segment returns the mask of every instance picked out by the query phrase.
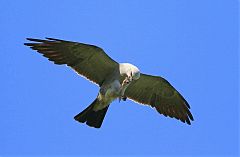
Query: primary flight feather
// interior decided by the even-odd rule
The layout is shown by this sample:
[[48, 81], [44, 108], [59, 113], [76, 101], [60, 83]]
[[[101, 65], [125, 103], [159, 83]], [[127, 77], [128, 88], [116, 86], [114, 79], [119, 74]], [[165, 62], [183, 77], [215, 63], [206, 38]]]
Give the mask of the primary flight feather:
[[156, 109], [161, 114], [180, 120], [185, 123], [190, 124], [191, 119], [193, 122], [193, 116], [189, 110], [190, 106], [180, 93], [167, 81], [163, 78], [159, 76], [152, 76], [141, 73], [137, 67], [128, 63], [118, 63], [109, 57], [104, 51], [104, 50], [96, 46], [87, 44], [51, 38], [46, 38], [45, 40], [29, 38], [26, 39], [32, 42], [23, 44], [40, 53], [49, 60], [60, 65], [64, 64], [75, 70], [78, 74], [99, 85], [100, 89], [97, 98], [87, 108], [73, 118], [81, 123], [85, 123], [91, 127], [100, 128], [106, 113], [111, 102], [117, 99], [125, 101], [128, 98], [138, 103], [148, 105]]

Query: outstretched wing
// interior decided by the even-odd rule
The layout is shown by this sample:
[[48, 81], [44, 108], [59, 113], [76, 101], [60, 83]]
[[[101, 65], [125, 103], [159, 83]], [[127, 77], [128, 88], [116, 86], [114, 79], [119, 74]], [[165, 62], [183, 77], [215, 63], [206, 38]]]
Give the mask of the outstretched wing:
[[162, 77], [152, 76], [144, 74], [141, 74], [140, 78], [136, 81], [131, 83], [128, 87], [125, 92], [125, 95], [130, 99], [139, 103], [149, 105], [152, 107], [156, 108], [157, 111], [167, 117], [168, 116], [172, 118], [174, 117], [175, 118], [185, 123], [186, 121], [189, 125], [191, 124], [190, 120], [194, 121], [193, 120], [193, 117], [190, 111], [189, 112], [190, 107], [186, 100], [183, 97], [170, 83], [163, 78]]
[[24, 45], [28, 46], [34, 50], [36, 50], [49, 60], [54, 62], [56, 64], [65, 64], [69, 66], [75, 70], [79, 74], [99, 85], [101, 85], [108, 74], [112, 72], [119, 64], [113, 60], [100, 48], [96, 46], [75, 42], [67, 41], [51, 38], [46, 38], [46, 40], [28, 38], [26, 39], [33, 42], [31, 43], [25, 43]]

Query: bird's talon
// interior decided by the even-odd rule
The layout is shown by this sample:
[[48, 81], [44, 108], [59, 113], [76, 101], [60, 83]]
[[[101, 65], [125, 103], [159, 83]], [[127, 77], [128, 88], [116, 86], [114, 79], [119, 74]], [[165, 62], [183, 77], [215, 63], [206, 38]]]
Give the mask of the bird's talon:
[[127, 97], [122, 97], [122, 100], [125, 101], [127, 100]]

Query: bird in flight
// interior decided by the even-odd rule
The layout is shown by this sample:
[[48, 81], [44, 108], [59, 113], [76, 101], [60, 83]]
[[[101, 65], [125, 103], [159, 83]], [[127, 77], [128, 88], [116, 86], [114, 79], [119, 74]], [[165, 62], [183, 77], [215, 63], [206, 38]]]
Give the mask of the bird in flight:
[[137, 67], [129, 63], [119, 63], [110, 58], [104, 51], [102, 48], [93, 45], [51, 38], [41, 39], [27, 38], [29, 42], [23, 44], [37, 51], [49, 60], [59, 65], [66, 65], [70, 67], [82, 76], [96, 84], [100, 87], [97, 97], [87, 108], [75, 116], [74, 119], [79, 122], [84, 123], [91, 127], [100, 128], [101, 126], [109, 106], [114, 100], [125, 101], [129, 99], [140, 104], [144, 104], [156, 109], [160, 114], [174, 118], [190, 125], [194, 119], [190, 111], [189, 112], [190, 107], [188, 103], [178, 91], [165, 79], [159, 76], [154, 76], [141, 73]]

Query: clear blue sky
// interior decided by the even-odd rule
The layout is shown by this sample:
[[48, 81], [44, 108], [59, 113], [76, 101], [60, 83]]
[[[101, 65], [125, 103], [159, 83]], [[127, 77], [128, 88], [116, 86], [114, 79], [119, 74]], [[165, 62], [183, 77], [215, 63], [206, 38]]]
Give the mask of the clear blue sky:
[[[7, 1], [1, 0], [0, 5], [0, 28], [1, 32], [0, 43], [1, 91], [0, 98], [0, 156], [28, 155], [33, 156], [46, 155], [87, 156], [110, 155], [115, 156], [136, 155], [147, 156], [151, 155], [162, 156], [237, 156], [239, 151], [238, 84], [238, 6], [237, 1], [231, 0], [149, 0], [99, 1], [65, 0]], [[89, 105], [97, 95], [98, 87], [77, 75], [67, 67], [54, 65], [46, 59], [23, 45], [27, 36], [36, 38], [51, 37], [94, 44], [103, 48], [111, 57], [120, 62], [129, 62], [138, 66], [142, 72], [162, 76], [180, 91], [188, 101], [195, 119], [191, 127], [174, 119], [164, 117], [151, 108], [139, 105], [129, 101], [120, 103], [116, 102], [112, 103], [105, 118], [102, 128], [97, 130], [76, 122], [73, 117]]]

